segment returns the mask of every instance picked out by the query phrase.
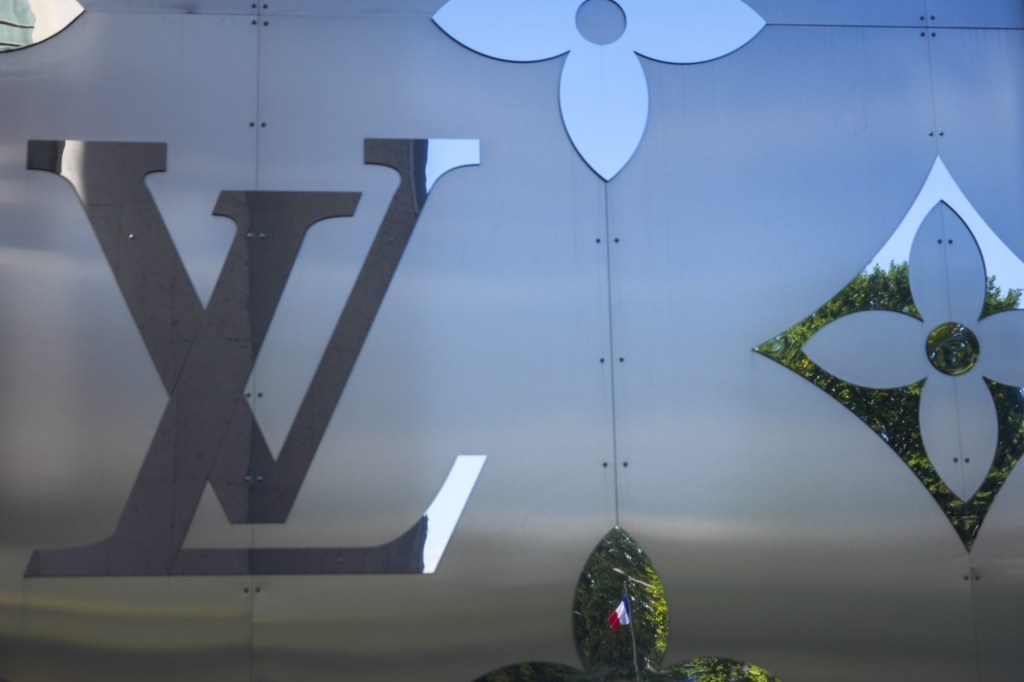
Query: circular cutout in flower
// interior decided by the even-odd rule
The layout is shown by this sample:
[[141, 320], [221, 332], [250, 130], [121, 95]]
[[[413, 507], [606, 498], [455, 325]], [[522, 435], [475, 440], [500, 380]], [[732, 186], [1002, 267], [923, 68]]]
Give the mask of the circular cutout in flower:
[[740, 0], [523, 0], [513, 3], [496, 0], [450, 0], [432, 17], [439, 27], [460, 44], [489, 57], [514, 62], [541, 61], [569, 53], [562, 71], [559, 95], [563, 121], [574, 146], [590, 167], [606, 181], [612, 179], [632, 157], [644, 134], [649, 106], [646, 76], [637, 55], [664, 62], [679, 64], [706, 62], [723, 56], [747, 44], [765, 25], [764, 19]]
[[946, 322], [935, 328], [929, 335], [926, 342], [926, 350], [929, 360], [933, 366], [941, 372], [953, 376], [958, 376], [971, 370], [976, 364], [980, 349], [977, 337], [968, 327], [955, 322]]

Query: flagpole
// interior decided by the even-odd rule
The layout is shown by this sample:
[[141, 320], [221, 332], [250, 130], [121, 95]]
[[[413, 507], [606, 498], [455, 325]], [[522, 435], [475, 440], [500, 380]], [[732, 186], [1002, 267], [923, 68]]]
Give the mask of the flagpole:
[[640, 678], [638, 660], [634, 626], [635, 628], [635, 619], [633, 613], [632, 601], [629, 590], [629, 581], [628, 576], [624, 581], [624, 590], [629, 610], [629, 623], [633, 653], [633, 661], [636, 678], [636, 682], [640, 682]]

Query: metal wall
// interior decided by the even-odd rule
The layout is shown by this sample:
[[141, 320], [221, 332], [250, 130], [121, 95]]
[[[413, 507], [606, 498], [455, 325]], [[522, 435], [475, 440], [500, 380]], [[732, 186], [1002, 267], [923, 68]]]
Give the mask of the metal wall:
[[[630, 163], [609, 183], [587, 168], [564, 131], [557, 100], [562, 58], [532, 63], [503, 62], [466, 50], [430, 21], [445, 0], [373, 0], [273, 2], [94, 0], [68, 29], [42, 44], [0, 55], [0, 675], [11, 682], [74, 680], [471, 680], [509, 663], [547, 661], [579, 666], [571, 625], [572, 591], [592, 547], [618, 522], [644, 546], [664, 581], [673, 625], [666, 664], [711, 654], [752, 662], [789, 681], [1017, 679], [1024, 631], [1024, 473], [1009, 476], [968, 552], [928, 491], [886, 443], [850, 411], [795, 373], [751, 350], [816, 310], [861, 271], [900, 224], [940, 155], [966, 197], [1013, 252], [1024, 256], [1024, 11], [1016, 0], [748, 1], [769, 23], [752, 41], [728, 57], [695, 66], [642, 61], [651, 95], [646, 135]], [[24, 577], [34, 550], [85, 545], [106, 538], [118, 522], [169, 398], [74, 189], [58, 176], [26, 169], [30, 139], [167, 143], [167, 170], [145, 179], [201, 300], [209, 300], [234, 231], [229, 220], [211, 214], [224, 190], [361, 192], [355, 216], [322, 221], [310, 228], [250, 379], [252, 410], [272, 449], [281, 446], [399, 179], [393, 170], [363, 163], [367, 138], [464, 138], [480, 140], [481, 162], [438, 179], [286, 524], [233, 526], [208, 490], [188, 529], [187, 547], [373, 546], [399, 536], [427, 508], [457, 455], [484, 454], [488, 460], [434, 575]]]

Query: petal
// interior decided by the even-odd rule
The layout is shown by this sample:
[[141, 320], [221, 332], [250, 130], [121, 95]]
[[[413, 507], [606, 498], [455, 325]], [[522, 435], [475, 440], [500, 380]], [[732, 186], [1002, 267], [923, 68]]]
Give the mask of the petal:
[[1020, 387], [1024, 386], [1024, 353], [1020, 353], [1024, 345], [1024, 310], [1013, 310], [996, 314], [986, 318], [978, 324], [978, 332], [980, 349], [976, 369], [979, 373], [1006, 385]]
[[847, 315], [833, 321], [814, 334], [804, 346], [803, 350], [816, 364], [840, 379], [866, 388], [891, 388], [913, 384], [929, 373], [929, 366], [924, 349], [924, 327], [921, 322], [905, 314], [885, 311], [867, 311]]
[[981, 315], [985, 300], [986, 284], [986, 269], [982, 254], [969, 228], [951, 208], [943, 203], [942, 220], [946, 240], [947, 266], [947, 278], [949, 291], [951, 319], [967, 325], [975, 325]]
[[566, 60], [561, 77], [560, 100], [563, 122], [576, 149], [591, 168], [606, 181], [612, 179], [631, 158], [644, 134], [649, 107], [646, 77], [637, 57], [620, 42], [605, 46], [587, 44], [573, 49]]
[[765, 22], [760, 15], [740, 0], [617, 0], [627, 14], [627, 32], [623, 39], [637, 52], [652, 59], [673, 63], [694, 63], [712, 60], [723, 56], [745, 45], [764, 27]]
[[[619, 526], [615, 526], [595, 547], [579, 575], [573, 606], [573, 628], [578, 650], [585, 669], [592, 675], [589, 679], [634, 679], [634, 655], [655, 665], [660, 664], [667, 645], [669, 624], [668, 607], [663, 584], [648, 555], [632, 536]], [[630, 646], [630, 636], [623, 637], [610, 628], [609, 616], [621, 602], [624, 592], [623, 581], [628, 574], [634, 590], [628, 602], [632, 617], [630, 628], [634, 628], [635, 644]]]
[[926, 382], [922, 392], [920, 408], [920, 421], [922, 441], [932, 465], [949, 488], [962, 500], [969, 500], [982, 484], [992, 464], [998, 441], [998, 421], [992, 397], [980, 374], [961, 377], [952, 377], [933, 373]]
[[575, 15], [579, 0], [520, 0], [514, 3], [503, 0], [450, 0], [433, 15], [433, 21], [452, 38], [470, 49], [490, 57], [510, 61], [524, 62], [546, 60], [565, 53], [576, 41]]
[[980, 251], [971, 233], [961, 219], [943, 202], [935, 206], [922, 223], [912, 247], [909, 273], [912, 295], [923, 319], [933, 327], [946, 321], [954, 321], [970, 327], [980, 318], [985, 296], [985, 268]]

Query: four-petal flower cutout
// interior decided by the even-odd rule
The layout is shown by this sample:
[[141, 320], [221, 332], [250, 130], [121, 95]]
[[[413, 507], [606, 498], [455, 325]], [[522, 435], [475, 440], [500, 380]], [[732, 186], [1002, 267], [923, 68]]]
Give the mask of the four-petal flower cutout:
[[[576, 644], [584, 670], [553, 663], [530, 662], [506, 666], [479, 678], [476, 682], [599, 682], [624, 680], [682, 682], [782, 682], [777, 677], [759, 667], [725, 658], [703, 657], [661, 670], [661, 661], [667, 648], [669, 632], [669, 613], [663, 585], [649, 558], [636, 541], [622, 528], [614, 527], [595, 548], [584, 567], [577, 584], [573, 606], [573, 621]], [[631, 622], [616, 630], [609, 627], [609, 616], [625, 596], [630, 602]]]
[[449, 0], [432, 18], [453, 39], [476, 52], [505, 61], [526, 62], [546, 60], [568, 53], [561, 76], [560, 104], [563, 121], [573, 145], [590, 167], [608, 182], [629, 162], [645, 132], [649, 106], [647, 82], [638, 54], [657, 61], [679, 64], [706, 62], [723, 56], [747, 44], [765, 25], [763, 18], [740, 0], [548, 0]]
[[865, 270], [817, 312], [756, 349], [821, 387], [863, 420], [906, 462], [943, 510], [969, 552], [992, 501], [1024, 451], [1024, 362], [1019, 349], [1024, 336], [1024, 311], [1020, 310], [1024, 285], [1024, 265], [992, 231], [956, 185], [942, 161], [937, 159], [923, 188], [904, 220]]

